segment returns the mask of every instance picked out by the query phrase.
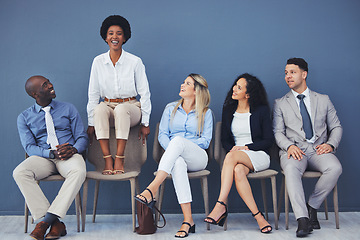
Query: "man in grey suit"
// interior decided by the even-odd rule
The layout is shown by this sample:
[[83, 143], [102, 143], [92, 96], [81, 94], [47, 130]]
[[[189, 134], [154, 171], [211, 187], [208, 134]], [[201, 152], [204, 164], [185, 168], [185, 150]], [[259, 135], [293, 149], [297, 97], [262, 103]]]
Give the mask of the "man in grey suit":
[[[291, 91], [281, 98], [275, 100], [273, 122], [273, 128], [276, 142], [280, 149], [280, 163], [285, 175], [287, 189], [294, 213], [298, 223], [298, 228], [296, 232], [296, 237], [305, 237], [315, 229], [320, 229], [320, 225], [317, 219], [317, 210], [326, 197], [334, 187], [338, 179], [342, 172], [342, 166], [334, 153], [340, 142], [343, 131], [335, 109], [328, 96], [309, 90], [306, 82], [308, 71], [308, 64], [303, 58], [292, 58], [287, 61], [285, 72], [285, 80]], [[314, 189], [307, 203], [306, 202], [302, 182], [302, 175], [306, 169], [320, 171], [322, 175], [316, 184]]]

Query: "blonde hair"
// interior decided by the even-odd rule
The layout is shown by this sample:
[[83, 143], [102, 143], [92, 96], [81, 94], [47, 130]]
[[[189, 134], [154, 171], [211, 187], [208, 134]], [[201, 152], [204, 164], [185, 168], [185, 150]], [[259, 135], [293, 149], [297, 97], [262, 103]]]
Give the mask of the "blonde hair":
[[[195, 114], [197, 115], [198, 121], [197, 132], [198, 136], [201, 136], [202, 131], [203, 132], [205, 116], [209, 106], [210, 102], [210, 93], [209, 93], [207, 81], [200, 74], [196, 74], [192, 73], [187, 76], [190, 77], [194, 80], [194, 89], [196, 93], [195, 98]], [[174, 109], [171, 114], [171, 123], [179, 106], [183, 103], [183, 99], [180, 99], [176, 105]]]

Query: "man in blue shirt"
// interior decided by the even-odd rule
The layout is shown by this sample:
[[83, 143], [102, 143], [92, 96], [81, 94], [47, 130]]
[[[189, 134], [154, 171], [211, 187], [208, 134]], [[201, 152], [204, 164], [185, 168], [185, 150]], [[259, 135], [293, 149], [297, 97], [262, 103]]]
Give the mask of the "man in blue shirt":
[[[52, 83], [43, 76], [33, 76], [28, 79], [25, 85], [26, 92], [37, 101], [35, 104], [20, 114], [17, 120], [18, 129], [22, 145], [29, 157], [17, 166], [13, 172], [13, 176], [26, 201], [32, 215], [35, 220], [45, 217], [36, 226], [30, 236], [35, 239], [56, 239], [67, 234], [66, 233], [65, 223], [60, 222], [58, 218], [63, 218], [74, 199], [85, 179], [86, 175], [86, 165], [81, 153], [86, 150], [88, 143], [88, 137], [85, 131], [80, 115], [74, 106], [69, 103], [60, 102], [53, 100], [56, 96]], [[54, 201], [50, 204], [37, 183], [37, 181], [54, 174], [59, 174], [66, 178]], [[49, 233], [45, 236], [47, 229], [51, 226]], [[48, 113], [44, 112], [49, 108]]]

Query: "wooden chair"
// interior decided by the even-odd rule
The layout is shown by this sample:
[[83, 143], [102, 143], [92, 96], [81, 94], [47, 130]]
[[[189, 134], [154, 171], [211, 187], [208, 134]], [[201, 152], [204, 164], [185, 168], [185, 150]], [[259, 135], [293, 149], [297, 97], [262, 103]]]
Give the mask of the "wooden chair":
[[[85, 231], [88, 185], [89, 180], [95, 180], [95, 187], [92, 222], [95, 222], [96, 213], [99, 190], [100, 181], [129, 181], [131, 190], [130, 196], [132, 212], [133, 231], [135, 231], [136, 218], [135, 213], [135, 201], [134, 196], [139, 192], [138, 179], [141, 169], [147, 158], [147, 144], [143, 145], [141, 140], [138, 139], [138, 135], [140, 128], [140, 124], [131, 128], [125, 150], [125, 174], [107, 175], [103, 175], [102, 173], [105, 163], [100, 145], [98, 141], [94, 140], [88, 150], [87, 159], [96, 167], [96, 171], [88, 171], [86, 179], [83, 186], [83, 202], [81, 218], [82, 220], [82, 231]], [[112, 155], [115, 156], [117, 143], [115, 136], [115, 132], [111, 128], [109, 142]]]
[[[282, 171], [283, 176], [281, 188], [280, 193], [280, 199], [284, 194], [285, 204], [285, 222], [286, 230], [288, 230], [289, 220], [289, 198], [288, 193], [286, 189], [285, 178], [285, 176]], [[333, 200], [334, 206], [335, 220], [336, 228], [339, 229], [339, 216], [338, 199], [337, 184], [336, 184], [333, 190]], [[322, 173], [321, 172], [313, 171], [305, 171], [302, 177], [305, 178], [317, 178], [321, 177]], [[324, 202], [325, 216], [326, 220], [328, 220], [328, 210], [327, 199], [325, 198]], [[281, 201], [279, 201], [279, 204], [278, 208], [279, 210], [278, 214], [278, 218], [279, 218], [281, 206]]]
[[[272, 195], [274, 214], [275, 229], [278, 229], [278, 211], [277, 204], [276, 181], [276, 176], [278, 173], [276, 170], [269, 169], [259, 172], [252, 172], [247, 175], [248, 179], [257, 179], [261, 180], [262, 196], [264, 205], [265, 217], [268, 221], [268, 212], [266, 196], [266, 192], [265, 179], [270, 179], [272, 188]], [[221, 122], [217, 122], [215, 132], [214, 155], [215, 160], [219, 163], [221, 169], [222, 169], [224, 158], [225, 160], [226, 153], [225, 149], [221, 146]], [[227, 230], [227, 220], [224, 225], [224, 230]]]
[[[188, 175], [189, 179], [200, 179], [201, 187], [203, 196], [205, 212], [205, 216], [209, 214], [209, 205], [208, 188], [208, 184], [207, 177], [210, 173], [211, 172], [205, 169], [206, 170], [202, 170], [194, 172], [188, 172]], [[158, 140], [159, 130], [159, 123], [157, 123], [156, 128], [153, 147], [153, 159], [158, 163], [159, 163], [162, 156], [165, 151], [161, 146]], [[159, 195], [158, 202], [158, 208], [161, 212], [162, 203], [163, 201], [165, 186], [165, 182], [167, 181], [164, 181], [161, 185], [158, 191], [160, 196]], [[213, 158], [212, 151], [212, 143], [211, 141], [209, 148], [206, 150], [208, 154], [208, 157], [209, 161]], [[160, 220], [159, 219], [159, 217], [157, 213], [156, 215], [156, 221]], [[172, 179], [172, 175], [168, 175], [167, 179]], [[207, 224], [207, 228], [209, 231], [210, 227], [210, 224]], [[157, 172], [154, 172], [155, 177]]]

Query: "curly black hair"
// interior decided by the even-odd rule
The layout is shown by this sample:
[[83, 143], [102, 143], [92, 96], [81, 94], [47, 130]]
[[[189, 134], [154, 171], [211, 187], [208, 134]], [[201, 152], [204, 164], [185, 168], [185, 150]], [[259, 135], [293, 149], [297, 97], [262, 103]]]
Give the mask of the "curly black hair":
[[102, 25], [100, 29], [100, 35], [106, 42], [107, 32], [109, 28], [110, 27], [115, 25], [121, 27], [124, 32], [125, 40], [124, 45], [127, 41], [127, 40], [131, 38], [131, 30], [129, 22], [123, 17], [119, 15], [112, 15], [108, 17], [102, 22]]
[[233, 89], [239, 79], [244, 78], [246, 81], [247, 94], [249, 94], [249, 98], [250, 112], [254, 110], [259, 106], [265, 105], [265, 106], [269, 107], [269, 104], [267, 98], [267, 94], [265, 89], [261, 81], [256, 77], [247, 73], [244, 73], [236, 78], [226, 96], [223, 107], [226, 108], [228, 107], [236, 109], [238, 102], [237, 100], [232, 99]]

